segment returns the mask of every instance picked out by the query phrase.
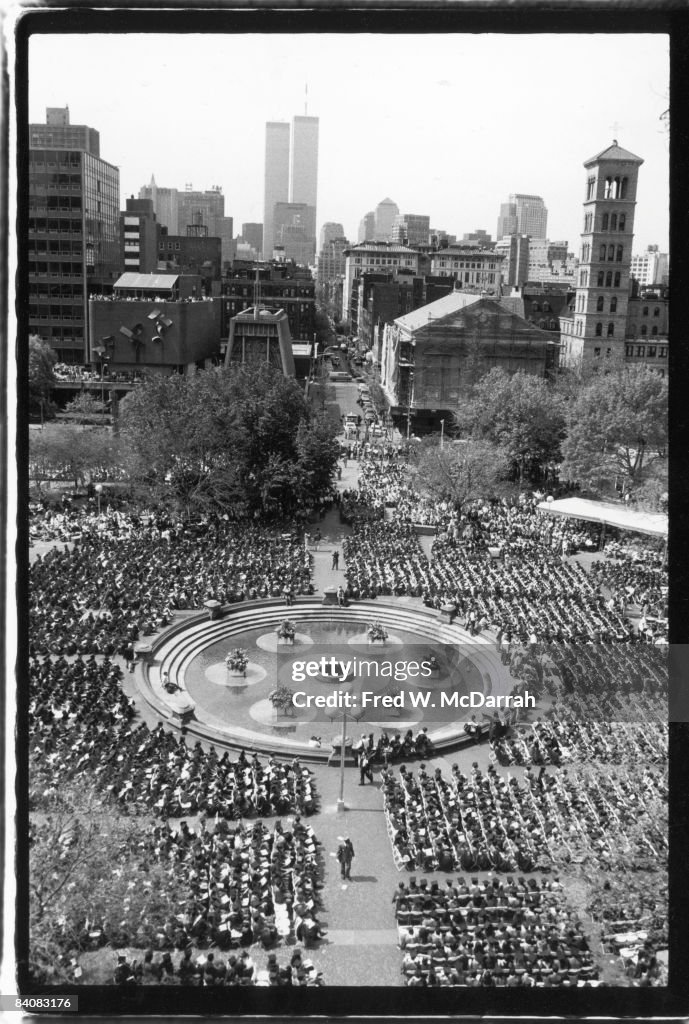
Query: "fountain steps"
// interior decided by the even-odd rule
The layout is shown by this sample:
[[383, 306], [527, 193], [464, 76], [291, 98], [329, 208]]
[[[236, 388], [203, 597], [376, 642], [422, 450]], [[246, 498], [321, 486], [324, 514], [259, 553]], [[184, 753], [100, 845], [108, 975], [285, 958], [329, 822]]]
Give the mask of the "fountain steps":
[[[174, 724], [179, 700], [172, 698], [163, 690], [160, 681], [163, 672], [167, 672], [170, 680], [177, 684], [182, 701], [187, 697], [184, 679], [186, 668], [201, 651], [213, 644], [226, 639], [231, 647], [233, 637], [249, 629], [275, 630], [283, 619], [288, 617], [296, 621], [302, 630], [311, 622], [334, 618], [358, 622], [364, 626], [374, 618], [391, 631], [395, 629], [410, 630], [429, 641], [471, 647], [471, 660], [481, 674], [484, 692], [507, 693], [513, 682], [502, 665], [493, 637], [481, 636], [473, 637], [461, 626], [441, 621], [439, 613], [434, 610], [402, 604], [387, 604], [380, 600], [355, 602], [344, 609], [323, 605], [313, 597], [302, 597], [289, 608], [279, 599], [254, 602], [244, 602], [224, 608], [221, 617], [211, 620], [205, 612], [175, 623], [148, 645], [148, 656], [137, 664], [136, 679], [141, 695], [162, 719]], [[222, 747], [242, 746], [265, 753], [274, 751], [315, 761], [327, 761], [330, 749], [316, 749], [303, 742], [276, 735], [267, 735], [233, 725], [217, 728], [210, 723], [194, 719], [185, 725], [185, 731]], [[439, 752], [449, 752], [467, 741], [461, 728], [462, 716], [455, 721], [430, 732]]]

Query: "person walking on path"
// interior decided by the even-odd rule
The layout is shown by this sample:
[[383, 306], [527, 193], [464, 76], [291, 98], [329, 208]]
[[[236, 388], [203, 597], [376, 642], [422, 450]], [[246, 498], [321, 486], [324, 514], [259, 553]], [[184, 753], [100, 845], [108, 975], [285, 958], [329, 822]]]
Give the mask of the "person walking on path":
[[342, 879], [351, 879], [351, 867], [352, 861], [355, 855], [352, 842], [348, 836], [343, 836], [337, 851], [336, 856], [340, 864]]
[[321, 533], [317, 527], [313, 535], [313, 542], [314, 550], [317, 551], [321, 538]]
[[365, 785], [365, 779], [367, 778], [373, 785], [373, 773], [370, 764], [370, 757], [365, 749], [361, 751], [359, 757], [360, 779], [359, 785]]
[[339, 553], [337, 550], [333, 552], [332, 559], [332, 570], [339, 570]]

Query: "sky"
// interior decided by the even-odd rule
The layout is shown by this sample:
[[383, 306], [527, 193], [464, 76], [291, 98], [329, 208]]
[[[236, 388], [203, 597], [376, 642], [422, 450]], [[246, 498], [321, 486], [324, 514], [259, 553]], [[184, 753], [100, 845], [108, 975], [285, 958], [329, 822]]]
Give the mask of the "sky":
[[667, 252], [669, 229], [669, 139], [663, 115], [669, 105], [669, 41], [666, 35], [336, 35], [33, 35], [29, 52], [29, 121], [44, 123], [46, 107], [69, 106], [72, 124], [87, 124], [100, 132], [101, 157], [120, 167], [121, 206], [155, 175], [158, 186], [204, 190], [220, 185], [237, 235], [243, 222], [263, 221], [265, 122], [303, 114], [308, 87], [308, 114], [319, 118], [318, 230], [325, 221], [341, 222], [350, 241], [356, 241], [361, 218], [384, 198], [393, 198], [402, 213], [429, 214], [432, 226], [459, 237], [480, 227], [495, 236], [500, 205], [513, 191], [542, 195], [548, 210], [548, 238], [569, 241], [571, 251], [578, 251], [586, 173], [582, 163], [617, 139], [620, 145], [643, 158], [637, 195], [634, 252], [654, 243]]

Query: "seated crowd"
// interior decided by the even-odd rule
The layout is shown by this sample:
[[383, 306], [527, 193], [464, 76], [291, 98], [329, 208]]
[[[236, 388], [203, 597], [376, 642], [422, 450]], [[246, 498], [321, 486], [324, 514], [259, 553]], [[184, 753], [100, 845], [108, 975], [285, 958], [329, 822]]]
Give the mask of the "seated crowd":
[[502, 871], [548, 869], [557, 863], [568, 864], [580, 856], [607, 868], [617, 865], [660, 868], [667, 857], [667, 769], [646, 765], [636, 778], [627, 767], [602, 773], [587, 772], [587, 785], [583, 787], [581, 769], [571, 778], [566, 772], [548, 774], [543, 766], [537, 776], [528, 768], [521, 785], [516, 778], [500, 776], [492, 764], [484, 774], [475, 762], [469, 778], [454, 764], [451, 780], [444, 779], [438, 767], [431, 776], [421, 764], [417, 778], [402, 765], [397, 779], [390, 769], [383, 772], [384, 805], [394, 857], [399, 868], [433, 870], [495, 870]]
[[223, 603], [312, 592], [311, 557], [296, 537], [284, 538], [254, 526], [241, 528], [218, 517], [189, 527], [161, 513], [141, 516], [128, 513], [115, 512], [83, 522], [81, 533], [72, 551], [53, 549], [30, 565], [30, 611], [31, 651], [37, 654], [128, 654], [134, 641], [167, 625], [177, 609], [201, 609], [205, 600], [215, 599]]
[[30, 659], [30, 747], [37, 755], [30, 780], [36, 801], [58, 790], [61, 780], [90, 780], [122, 808], [146, 809], [165, 819], [203, 813], [231, 819], [294, 812], [313, 814], [318, 804], [313, 774], [296, 759], [290, 763], [279, 763], [271, 756], [263, 765], [255, 754], [249, 760], [243, 751], [233, 761], [228, 752], [204, 751], [199, 742], [191, 749], [178, 734], [165, 730], [161, 724], [151, 731], [145, 724], [134, 725], [132, 702], [125, 697], [120, 688], [121, 670], [107, 659], [99, 663], [93, 656], [88, 659]]
[[[85, 912], [81, 906], [61, 924], [75, 950], [80, 953], [108, 946], [116, 949], [130, 948], [146, 951], [138, 971], [134, 968], [135, 980], [145, 984], [163, 982], [174, 984], [255, 984], [258, 980], [249, 960], [249, 947], [266, 950], [300, 941], [305, 948], [314, 945], [323, 934], [317, 916], [321, 904], [322, 870], [320, 847], [311, 827], [302, 823], [298, 814], [289, 828], [277, 820], [270, 830], [263, 822], [233, 827], [221, 818], [212, 825], [202, 818], [195, 829], [182, 820], [175, 830], [166, 824], [150, 826], [132, 840], [144, 865], [159, 865], [178, 891], [181, 882], [188, 895], [178, 905], [178, 913], [157, 919], [151, 914], [142, 915], [138, 924], [104, 918], [78, 917]], [[203, 971], [192, 957], [192, 949], [213, 951], [204, 956]], [[222, 971], [218, 953], [233, 953]], [[171, 955], [176, 951], [183, 955], [175, 966]], [[284, 983], [269, 977], [264, 983]], [[204, 969], [210, 959], [213, 970]]]
[[638, 875], [626, 874], [622, 877], [606, 878], [595, 883], [586, 908], [594, 920], [600, 923], [603, 950], [609, 956], [619, 957], [626, 975], [635, 986], [655, 986], [667, 984], [667, 961], [656, 954], [668, 948], [668, 886], [658, 884], [657, 879], [651, 887]]
[[311, 959], [302, 957], [300, 949], [294, 949], [289, 959], [280, 964], [277, 953], [269, 953], [265, 968], [259, 968], [248, 950], [229, 956], [225, 960], [213, 950], [200, 952], [195, 959], [190, 945], [181, 955], [164, 952], [160, 957], [149, 947], [141, 961], [133, 959], [131, 963], [126, 956], [120, 954], [114, 973], [114, 984], [127, 987], [139, 985], [189, 985], [198, 987], [209, 986], [321, 986], [325, 984], [322, 972], [317, 971]]
[[523, 766], [560, 765], [587, 762], [621, 765], [631, 763], [663, 763], [668, 755], [668, 740], [667, 727], [660, 722], [641, 718], [641, 704], [638, 717], [631, 723], [609, 721], [582, 716], [582, 709], [572, 704], [558, 703], [546, 717], [514, 731], [511, 735], [491, 739], [491, 748], [501, 767], [519, 765]]
[[477, 877], [448, 879], [444, 887], [440, 883], [412, 878], [408, 886], [402, 881], [393, 896], [400, 946], [404, 953], [402, 971], [408, 986], [525, 987], [568, 987], [589, 984], [599, 978], [581, 921], [566, 903], [562, 885], [557, 878], [508, 878], [493, 878], [483, 882]]

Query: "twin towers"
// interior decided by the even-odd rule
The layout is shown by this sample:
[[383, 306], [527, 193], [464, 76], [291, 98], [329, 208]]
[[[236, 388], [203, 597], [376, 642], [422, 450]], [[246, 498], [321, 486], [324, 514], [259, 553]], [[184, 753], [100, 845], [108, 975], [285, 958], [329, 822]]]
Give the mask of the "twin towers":
[[263, 228], [263, 259], [270, 260], [276, 246], [284, 248], [284, 256], [305, 264], [314, 263], [316, 251], [316, 212], [317, 198], [319, 118], [304, 115], [293, 117], [292, 122], [266, 122], [264, 207]]

